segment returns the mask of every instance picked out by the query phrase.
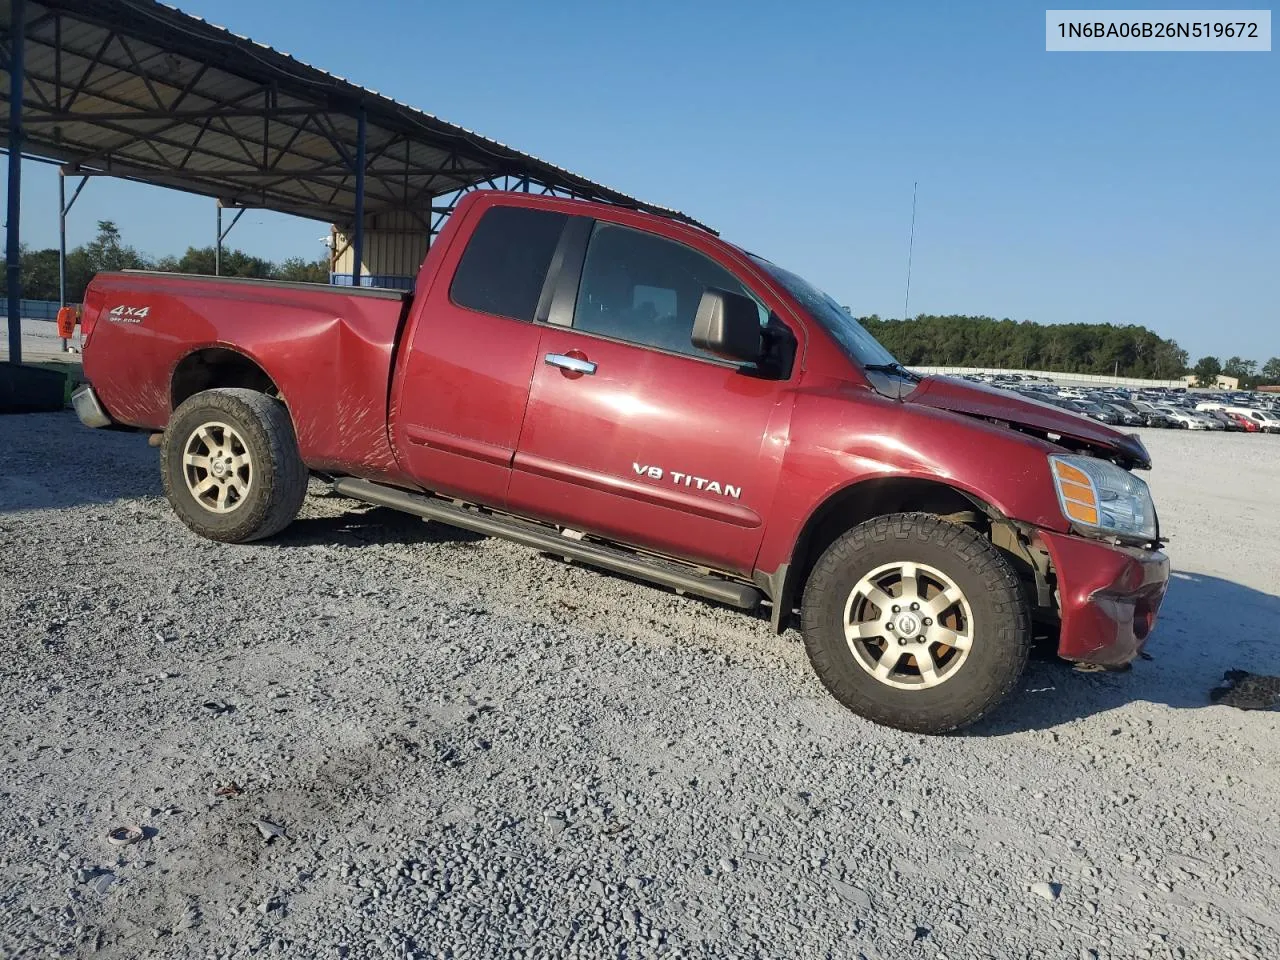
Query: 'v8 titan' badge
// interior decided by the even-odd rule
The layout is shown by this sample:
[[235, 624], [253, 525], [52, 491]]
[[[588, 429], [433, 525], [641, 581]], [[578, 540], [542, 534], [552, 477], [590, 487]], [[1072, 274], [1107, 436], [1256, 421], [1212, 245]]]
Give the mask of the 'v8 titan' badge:
[[718, 481], [712, 480], [677, 471], [667, 471], [657, 466], [633, 463], [634, 473], [655, 480], [668, 480], [674, 485], [680, 485], [696, 489], [703, 492], [712, 493], [735, 499], [741, 499], [741, 487]]

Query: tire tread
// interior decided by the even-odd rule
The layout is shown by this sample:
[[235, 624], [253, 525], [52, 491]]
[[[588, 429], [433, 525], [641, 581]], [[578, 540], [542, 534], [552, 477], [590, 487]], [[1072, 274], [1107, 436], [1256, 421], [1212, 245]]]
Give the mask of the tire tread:
[[[1030, 618], [1016, 574], [994, 546], [972, 528], [925, 513], [903, 513], [879, 517], [851, 528], [829, 547], [815, 565], [806, 584], [802, 604], [803, 637], [808, 657], [820, 681], [837, 700], [858, 714], [888, 726], [919, 733], [945, 733], [973, 723], [991, 711], [1014, 690], [1025, 666], [1030, 650]], [[981, 581], [994, 608], [994, 623], [981, 639], [994, 650], [998, 680], [995, 687], [955, 683], [963, 678], [960, 674], [937, 687], [939, 701], [928, 708], [911, 706], [908, 699], [915, 692], [904, 692], [905, 703], [889, 707], [868, 698], [860, 687], [862, 668], [851, 661], [842, 634], [834, 637], [827, 604], [845, 570], [858, 567], [867, 550], [893, 542], [927, 544], [949, 551]]]
[[[278, 399], [247, 388], [216, 388], [193, 395], [174, 411], [162, 445], [161, 470], [166, 493], [176, 513], [196, 533], [217, 541], [243, 543], [270, 537], [287, 527], [297, 515], [307, 494], [308, 470], [299, 453], [291, 418], [285, 405]], [[249, 434], [258, 433], [269, 463], [256, 465], [259, 480], [269, 489], [266, 496], [251, 504], [248, 513], [234, 512], [235, 522], [228, 524], [210, 523], [212, 515], [189, 508], [185, 488], [179, 492], [173, 474], [173, 457], [182, 458], [185, 428], [174, 431], [174, 427], [202, 409], [202, 416], [218, 416], [235, 421]]]

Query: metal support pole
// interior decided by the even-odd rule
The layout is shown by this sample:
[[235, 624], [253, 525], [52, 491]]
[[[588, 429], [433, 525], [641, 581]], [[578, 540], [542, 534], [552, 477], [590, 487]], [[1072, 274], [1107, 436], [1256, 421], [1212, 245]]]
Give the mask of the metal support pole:
[[10, 0], [11, 42], [9, 82], [8, 180], [6, 272], [8, 287], [8, 326], [9, 362], [16, 364], [21, 362], [21, 268], [20, 245], [20, 201], [23, 136], [22, 116], [25, 85], [24, 62], [25, 34], [25, 0]]
[[223, 242], [232, 230], [247, 208], [243, 207], [238, 208], [235, 215], [224, 230], [222, 226], [222, 213], [223, 209], [222, 202], [218, 200], [217, 207], [217, 240], [215, 248], [215, 275], [220, 275], [222, 247]]
[[[65, 174], [59, 169], [58, 181], [59, 196], [59, 308], [66, 307], [66, 216], [67, 208], [65, 194]], [[61, 348], [64, 353], [68, 351], [68, 339], [64, 337], [61, 341]]]
[[89, 176], [83, 176], [73, 193], [70, 202], [65, 201], [65, 171], [59, 170], [59, 192], [60, 208], [59, 227], [60, 235], [59, 258], [59, 284], [60, 306], [66, 305], [67, 300], [66, 287], [66, 218], [81, 192], [89, 180]]
[[366, 157], [366, 114], [363, 105], [358, 113], [358, 129], [355, 165], [356, 188], [354, 237], [352, 246], [353, 256], [353, 286], [361, 286], [361, 281], [364, 232], [365, 175]]
[[[89, 176], [83, 176], [72, 195], [70, 202], [65, 201], [65, 171], [59, 169], [59, 259], [58, 263], [59, 273], [59, 307], [67, 306], [66, 231], [66, 218], [79, 195], [89, 180]], [[68, 339], [62, 338], [62, 348], [65, 353], [68, 348]]]

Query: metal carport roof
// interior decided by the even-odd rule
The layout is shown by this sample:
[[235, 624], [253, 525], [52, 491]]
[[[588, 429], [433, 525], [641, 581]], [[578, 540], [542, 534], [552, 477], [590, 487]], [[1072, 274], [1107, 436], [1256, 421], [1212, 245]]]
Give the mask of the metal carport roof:
[[[0, 0], [0, 95], [8, 105], [0, 116], [0, 136], [9, 152], [59, 162], [64, 175], [113, 176], [215, 197], [222, 206], [264, 208], [329, 222], [348, 230], [358, 281], [365, 230], [383, 211], [411, 217], [427, 235], [435, 233], [462, 193], [477, 188], [517, 189], [615, 203], [706, 227], [682, 213], [645, 202], [372, 91], [155, 0]], [[20, 361], [20, 269], [18, 257], [21, 164], [10, 162], [7, 237], [10, 359]], [[15, 101], [10, 90], [20, 84], [22, 97]]]
[[[253, 206], [348, 225], [356, 218], [359, 172], [364, 173], [364, 213], [405, 210], [421, 216], [425, 230], [435, 227], [446, 208], [432, 212], [433, 199], [480, 186], [509, 186], [617, 203], [694, 223], [688, 216], [642, 201], [316, 68], [276, 50], [153, 0], [26, 0], [24, 152], [64, 162], [64, 171], [109, 174], [216, 197], [229, 206]], [[13, 1], [0, 2], [0, 30], [12, 41]], [[7, 100], [9, 84], [7, 69], [1, 82]]]

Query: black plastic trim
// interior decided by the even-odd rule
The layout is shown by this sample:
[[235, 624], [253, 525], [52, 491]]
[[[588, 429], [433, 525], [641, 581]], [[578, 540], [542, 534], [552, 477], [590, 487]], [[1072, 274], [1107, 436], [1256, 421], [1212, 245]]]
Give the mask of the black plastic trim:
[[[568, 271], [572, 276], [572, 295], [576, 295], [577, 277], [580, 272], [585, 250], [584, 236], [589, 237], [593, 221], [590, 217], [571, 216], [566, 221], [551, 260], [534, 316], [534, 322], [549, 323], [557, 296], [560, 296], [561, 278], [565, 276], [565, 263], [569, 264]], [[569, 315], [572, 319], [572, 302]], [[566, 276], [565, 283], [570, 282]]]
[[353, 478], [340, 478], [333, 483], [334, 491], [345, 496], [445, 523], [482, 534], [500, 537], [559, 556], [575, 559], [588, 564], [747, 610], [754, 609], [763, 598], [762, 592], [753, 586], [699, 573], [676, 564], [640, 555], [601, 543], [571, 539], [548, 527], [457, 505], [453, 502]]
[[572, 328], [577, 296], [587, 249], [596, 221], [586, 217], [575, 217], [566, 227], [556, 254], [560, 259], [554, 279], [554, 288], [550, 300], [546, 322], [555, 326]]

